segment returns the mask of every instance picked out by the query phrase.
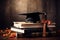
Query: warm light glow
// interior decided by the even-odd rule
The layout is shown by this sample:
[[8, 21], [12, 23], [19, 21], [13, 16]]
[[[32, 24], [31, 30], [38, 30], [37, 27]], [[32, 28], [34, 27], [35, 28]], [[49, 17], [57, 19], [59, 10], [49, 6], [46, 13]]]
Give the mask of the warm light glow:
[[24, 33], [24, 30], [15, 28], [12, 27], [11, 30], [16, 32], [23, 33]]
[[12, 6], [13, 7], [15, 8], [13, 8], [16, 12], [20, 13], [25, 12], [23, 13], [27, 12], [27, 4], [28, 0], [13, 0], [12, 3], [13, 1]]

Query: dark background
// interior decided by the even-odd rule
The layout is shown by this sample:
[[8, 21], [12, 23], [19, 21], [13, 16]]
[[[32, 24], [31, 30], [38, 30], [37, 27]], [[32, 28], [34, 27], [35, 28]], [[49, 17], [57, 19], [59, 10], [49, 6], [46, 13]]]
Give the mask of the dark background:
[[[12, 12], [11, 12], [11, 9], [9, 10], [9, 14], [7, 14], [8, 16], [6, 16], [6, 6], [7, 6], [7, 2], [11, 0], [0, 0], [0, 29], [5, 29], [6, 27], [9, 27], [12, 26], [13, 22], [12, 22], [12, 19], [10, 18], [11, 17], [11, 15], [8, 15], [11, 14]], [[49, 4], [51, 3], [51, 4], [53, 4], [54, 1], [54, 4], [56, 4], [54, 6], [53, 5], [51, 5], [52, 6], [52, 8], [55, 8], [55, 11], [54, 11], [55, 13], [52, 13], [52, 16], [54, 14], [56, 16], [56, 19], [53, 17], [53, 18], [51, 17], [53, 19], [53, 21], [55, 21], [56, 22], [56, 27], [57, 27], [57, 29], [60, 29], [60, 0], [53, 0], [53, 1], [51, 1], [50, 3], [48, 2], [48, 5], [47, 6], [43, 6], [46, 7], [44, 8], [45, 9], [45, 8], [48, 9], [48, 10], [44, 10], [47, 11], [49, 13], [48, 15], [50, 15], [49, 11], [48, 10], [51, 10], [49, 9]], [[48, 1], [46, 0], [46, 1]], [[50, 7], [51, 8], [51, 7]], [[55, 14], [56, 14], [56, 15]], [[53, 19], [54, 18], [54, 19]]]
[[60, 29], [60, 0], [57, 0], [56, 3], [56, 25], [57, 29]]
[[6, 5], [6, 0], [0, 0], [0, 30], [2, 28], [3, 30], [6, 26], [5, 17], [5, 5], [6, 7], [5, 3]]

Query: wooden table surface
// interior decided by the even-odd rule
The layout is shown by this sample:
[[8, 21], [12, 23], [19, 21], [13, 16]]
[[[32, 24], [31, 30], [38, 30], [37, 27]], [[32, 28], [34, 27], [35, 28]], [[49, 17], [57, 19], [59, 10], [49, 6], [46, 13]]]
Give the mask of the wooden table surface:
[[50, 37], [46, 38], [10, 38], [7, 40], [59, 40], [59, 38], [57, 37]]

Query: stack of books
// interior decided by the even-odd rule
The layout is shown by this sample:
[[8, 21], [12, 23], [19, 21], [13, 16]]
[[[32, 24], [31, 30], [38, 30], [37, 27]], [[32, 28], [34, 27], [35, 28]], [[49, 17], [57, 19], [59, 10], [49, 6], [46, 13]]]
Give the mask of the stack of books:
[[[26, 22], [14, 22], [14, 27], [11, 27], [11, 30], [17, 32], [18, 37], [20, 35], [21, 37], [24, 36], [27, 37], [30, 36], [30, 37], [35, 37], [35, 36], [42, 36], [42, 32], [43, 32], [43, 24], [40, 24], [40, 23], [26, 23]], [[47, 26], [51, 30], [51, 32], [49, 32], [48, 31], [46, 32], [47, 35], [48, 33], [56, 33], [56, 31], [51, 28], [55, 28], [56, 26], [52, 24], [52, 25], [47, 25]], [[21, 35], [23, 35], [21, 36]], [[53, 30], [53, 31], [52, 30]]]

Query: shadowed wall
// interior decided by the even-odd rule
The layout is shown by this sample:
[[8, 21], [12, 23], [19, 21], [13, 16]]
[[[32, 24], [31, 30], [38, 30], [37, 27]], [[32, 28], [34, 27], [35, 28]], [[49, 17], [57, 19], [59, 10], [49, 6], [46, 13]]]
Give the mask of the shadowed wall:
[[26, 1], [22, 0], [11, 0], [10, 4], [11, 6], [10, 10], [11, 8], [11, 16], [13, 17], [11, 17], [13, 21], [24, 21], [26, 17], [26, 16], [21, 15], [17, 15], [19, 14], [31, 12], [38, 12], [36, 11], [41, 12], [47, 12], [47, 15], [48, 19], [52, 21], [53, 22], [54, 22], [56, 17], [55, 18], [56, 12], [56, 6], [55, 8], [56, 4], [55, 6], [55, 0], [24, 0]]
[[17, 15], [19, 14], [31, 12], [36, 12], [37, 11], [42, 12], [42, 0], [12, 0], [11, 3], [11, 8], [12, 14], [11, 12], [13, 21], [24, 21], [26, 17], [26, 16], [21, 15]]
[[0, 3], [0, 15], [1, 13], [0, 18], [0, 24], [7, 25], [8, 26], [12, 24], [12, 22], [17, 21], [25, 21], [26, 16], [21, 15], [17, 15], [20, 14], [30, 12], [37, 12], [35, 11], [41, 12], [45, 12], [46, 10], [48, 18], [48, 19], [52, 21], [55, 21], [55, 15], [56, 11], [55, 6], [55, 1], [53, 0], [1, 0]]

